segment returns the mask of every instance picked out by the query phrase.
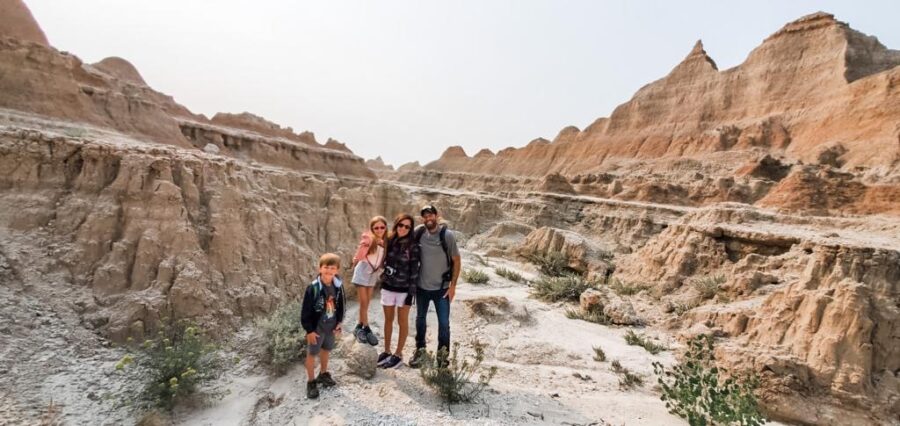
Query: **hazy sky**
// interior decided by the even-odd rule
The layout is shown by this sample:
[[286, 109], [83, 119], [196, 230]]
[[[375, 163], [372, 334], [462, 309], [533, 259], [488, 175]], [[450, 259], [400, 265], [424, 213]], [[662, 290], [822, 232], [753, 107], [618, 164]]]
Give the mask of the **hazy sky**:
[[133, 63], [152, 87], [171, 96], [191, 110], [211, 117], [215, 112], [252, 112], [285, 126], [315, 132], [320, 143], [333, 136], [364, 158], [379, 156], [396, 166], [414, 159], [424, 163], [435, 159], [450, 145], [462, 145], [470, 156], [485, 146], [495, 152], [507, 146], [522, 146], [536, 137], [552, 138], [567, 124], [583, 128], [627, 100], [641, 86], [667, 74], [700, 38], [721, 70], [738, 64], [766, 37], [791, 20], [819, 10], [830, 12], [856, 29], [879, 38], [889, 48], [900, 49], [899, 1], [569, 1], [324, 1], [68, 0], [25, 0], [53, 45], [92, 63], [108, 56], [121, 56]]

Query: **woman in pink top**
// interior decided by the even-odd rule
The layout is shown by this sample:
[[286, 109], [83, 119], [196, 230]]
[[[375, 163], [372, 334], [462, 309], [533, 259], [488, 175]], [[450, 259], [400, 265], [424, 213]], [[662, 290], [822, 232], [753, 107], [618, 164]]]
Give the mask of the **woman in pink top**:
[[377, 281], [382, 272], [385, 253], [384, 248], [384, 238], [387, 227], [386, 219], [381, 216], [375, 216], [369, 222], [369, 230], [363, 233], [353, 261], [355, 265], [351, 282], [356, 286], [360, 305], [359, 320], [354, 332], [357, 339], [363, 343], [368, 343], [374, 346], [378, 344], [378, 340], [370, 328], [368, 320], [368, 307]]

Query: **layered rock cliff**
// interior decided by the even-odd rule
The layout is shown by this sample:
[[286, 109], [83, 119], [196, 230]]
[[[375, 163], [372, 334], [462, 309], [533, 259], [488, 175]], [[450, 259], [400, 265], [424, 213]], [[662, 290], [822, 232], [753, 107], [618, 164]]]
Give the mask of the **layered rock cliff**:
[[[520, 148], [507, 148], [494, 155], [484, 153], [468, 158], [460, 147], [449, 148], [441, 158], [424, 166], [435, 171], [480, 173], [490, 169], [494, 174], [539, 177], [556, 172], [570, 179], [598, 173], [609, 173], [638, 164], [689, 158], [709, 162], [722, 152], [752, 161], [770, 154], [788, 164], [819, 164], [859, 173], [862, 168], [872, 172], [852, 177], [859, 185], [894, 194], [900, 178], [900, 95], [896, 83], [900, 75], [900, 52], [886, 48], [874, 38], [858, 32], [826, 13], [815, 13], [786, 25], [753, 50], [743, 63], [727, 70], [719, 70], [699, 41], [680, 64], [666, 76], [641, 88], [632, 99], [616, 108], [609, 118], [600, 118], [584, 130], [567, 126], [551, 141], [539, 138]], [[740, 168], [727, 165], [722, 176], [733, 176]]]

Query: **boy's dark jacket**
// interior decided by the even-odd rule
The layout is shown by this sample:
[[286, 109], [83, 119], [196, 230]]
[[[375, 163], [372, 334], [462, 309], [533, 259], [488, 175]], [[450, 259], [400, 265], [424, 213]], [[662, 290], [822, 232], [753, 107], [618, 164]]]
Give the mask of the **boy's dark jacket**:
[[[308, 333], [316, 331], [317, 326], [324, 311], [324, 301], [325, 293], [323, 288], [324, 284], [319, 281], [319, 276], [306, 289], [302, 302], [301, 317], [300, 321], [303, 329]], [[332, 284], [335, 288], [335, 304], [336, 324], [341, 325], [344, 316], [345, 298], [341, 280], [335, 276]]]

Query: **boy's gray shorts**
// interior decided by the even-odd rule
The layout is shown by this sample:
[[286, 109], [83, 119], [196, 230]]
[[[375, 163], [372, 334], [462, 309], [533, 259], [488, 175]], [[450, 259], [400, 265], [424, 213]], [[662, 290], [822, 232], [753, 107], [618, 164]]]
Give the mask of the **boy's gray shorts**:
[[335, 335], [333, 331], [331, 332], [323, 332], [318, 335], [316, 340], [316, 344], [312, 345], [308, 345], [308, 354], [313, 356], [318, 355], [321, 349], [328, 351], [334, 350], [335, 344]]

